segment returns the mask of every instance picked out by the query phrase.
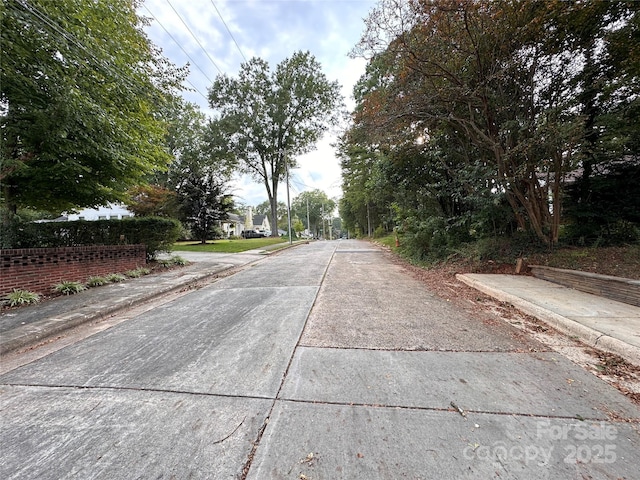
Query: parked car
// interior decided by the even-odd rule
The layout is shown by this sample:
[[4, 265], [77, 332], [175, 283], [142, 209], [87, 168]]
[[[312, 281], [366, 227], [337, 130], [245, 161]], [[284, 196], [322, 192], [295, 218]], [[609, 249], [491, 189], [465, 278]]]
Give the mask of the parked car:
[[263, 238], [265, 235], [263, 233], [253, 230], [245, 230], [241, 232], [241, 237], [246, 239], [250, 238]]

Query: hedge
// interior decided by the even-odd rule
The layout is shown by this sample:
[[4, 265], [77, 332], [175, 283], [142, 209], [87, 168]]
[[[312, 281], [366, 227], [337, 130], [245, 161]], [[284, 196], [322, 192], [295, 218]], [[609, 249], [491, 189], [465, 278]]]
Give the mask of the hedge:
[[119, 220], [75, 221], [51, 222], [22, 222], [17, 216], [11, 221], [3, 223], [0, 235], [0, 247], [4, 249], [17, 248], [46, 248], [93, 245], [145, 244], [146, 248], [146, 254], [148, 258], [153, 258], [157, 252], [166, 251], [171, 251], [172, 246], [179, 237], [181, 230], [181, 224], [177, 220], [163, 217], [136, 217]]

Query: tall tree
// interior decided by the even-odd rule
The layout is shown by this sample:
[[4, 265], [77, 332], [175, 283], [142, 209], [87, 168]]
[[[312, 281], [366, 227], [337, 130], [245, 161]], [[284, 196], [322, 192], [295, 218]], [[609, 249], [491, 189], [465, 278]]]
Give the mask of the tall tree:
[[[291, 207], [292, 213], [292, 217], [298, 217], [304, 224], [311, 234], [318, 236], [322, 231], [322, 226], [323, 222], [329, 219], [336, 207], [336, 202], [328, 197], [325, 192], [315, 188], [315, 190], [303, 192], [293, 199]], [[307, 226], [307, 218], [309, 222]]]
[[22, 206], [57, 211], [85, 206], [96, 206], [123, 199], [128, 188], [136, 184], [152, 170], [164, 168], [170, 159], [164, 147], [164, 125], [157, 112], [168, 94], [178, 88], [184, 72], [173, 67], [143, 33], [144, 20], [136, 15], [137, 0], [28, 0], [6, 0], [1, 3], [0, 112], [2, 142], [0, 153], [0, 181], [2, 185], [2, 201], [10, 211]]
[[[568, 34], [558, 26], [569, 10], [585, 8], [583, 3], [546, 1], [496, 2], [478, 2], [471, 0], [408, 1], [382, 0], [367, 21], [367, 29], [358, 47], [358, 52], [370, 56], [372, 68], [361, 84], [362, 99], [356, 113], [356, 124], [367, 131], [373, 144], [395, 145], [415, 141], [420, 137], [431, 140], [436, 132], [444, 131], [456, 143], [470, 142], [476, 152], [459, 166], [474, 168], [475, 158], [491, 167], [493, 174], [486, 180], [495, 191], [503, 193], [511, 206], [520, 228], [532, 231], [541, 240], [550, 245], [558, 241], [561, 213], [561, 188], [566, 172], [574, 167], [577, 161], [575, 154], [583, 132], [583, 118], [576, 114], [576, 82], [587, 62], [581, 61], [562, 39]], [[606, 8], [599, 11], [604, 28], [610, 28], [617, 20]]]
[[[278, 184], [285, 179], [287, 169], [296, 167], [296, 156], [311, 150], [331, 124], [336, 124], [341, 113], [342, 103], [338, 83], [328, 81], [316, 59], [308, 52], [298, 52], [278, 64], [274, 72], [270, 72], [269, 65], [263, 60], [254, 58], [242, 65], [238, 77], [219, 76], [209, 91], [209, 104], [217, 113], [216, 121], [230, 151], [235, 155], [241, 171], [252, 176], [255, 180], [264, 184], [271, 207], [272, 226], [278, 225]], [[277, 228], [272, 228], [272, 235], [277, 237]]]
[[227, 152], [225, 146], [220, 143], [221, 133], [217, 128], [217, 122], [208, 122], [206, 117], [196, 105], [177, 97], [169, 102], [164, 112], [168, 127], [166, 140], [167, 148], [173, 159], [167, 171], [161, 175], [156, 175], [155, 182], [176, 193], [179, 208], [178, 217], [185, 225], [189, 226], [198, 239], [204, 244], [217, 224], [224, 219], [233, 207], [232, 196], [229, 190], [229, 184], [233, 171], [225, 156]]
[[180, 202], [181, 220], [190, 227], [193, 234], [204, 244], [214, 231], [215, 227], [219, 226], [220, 222], [225, 219], [228, 213], [233, 207], [232, 195], [228, 193], [227, 186], [224, 181], [220, 179], [216, 172], [207, 166], [195, 165], [181, 180], [177, 187], [178, 202]]

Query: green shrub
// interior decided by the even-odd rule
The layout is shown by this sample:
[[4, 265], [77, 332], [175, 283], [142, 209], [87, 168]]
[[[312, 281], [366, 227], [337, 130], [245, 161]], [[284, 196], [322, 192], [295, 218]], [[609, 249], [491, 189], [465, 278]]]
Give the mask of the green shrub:
[[189, 264], [187, 260], [182, 257], [176, 255], [171, 257], [167, 259], [161, 259], [156, 261], [158, 265], [164, 268], [168, 268], [174, 266], [183, 266]]
[[145, 275], [149, 274], [151, 271], [150, 269], [142, 267], [138, 267], [138, 268], [125, 272], [125, 276], [132, 278], [138, 278]]
[[87, 282], [87, 286], [90, 287], [96, 287], [104, 285], [108, 283], [110, 283], [109, 282], [106, 277], [102, 276], [93, 276], [88, 278]]
[[173, 265], [182, 266], [187, 265], [189, 262], [185, 259], [182, 257], [177, 255], [170, 258], [170, 259]]
[[53, 290], [54, 292], [66, 295], [70, 295], [78, 293], [86, 289], [86, 286], [80, 282], [74, 281], [64, 281], [53, 286]]
[[374, 231], [373, 237], [374, 239], [378, 239], [383, 237], [387, 235], [388, 233], [384, 228], [384, 227], [380, 225], [381, 226], [376, 227], [376, 228]]
[[36, 303], [40, 301], [40, 295], [34, 292], [28, 291], [26, 290], [14, 289], [14, 291], [6, 295], [6, 303], [12, 307], [31, 304]]
[[158, 266], [165, 268], [168, 268], [174, 265], [172, 259], [158, 259], [157, 262]]
[[114, 283], [118, 283], [123, 281], [127, 278], [125, 275], [118, 273], [114, 273], [107, 275], [106, 278], [109, 282]]
[[169, 252], [181, 233], [181, 223], [174, 219], [159, 217], [137, 217], [120, 220], [78, 221], [36, 223], [25, 220], [18, 216], [14, 216], [9, 219], [3, 221], [2, 230], [3, 234], [0, 238], [2, 248], [46, 248], [70, 246], [95, 245], [145, 244], [147, 258], [154, 258], [157, 252]]

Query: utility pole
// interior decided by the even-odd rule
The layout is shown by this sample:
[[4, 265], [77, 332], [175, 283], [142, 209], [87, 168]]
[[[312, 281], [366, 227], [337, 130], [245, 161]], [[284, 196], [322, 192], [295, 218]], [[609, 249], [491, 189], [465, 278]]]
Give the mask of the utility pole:
[[326, 239], [325, 227], [324, 214], [324, 204], [322, 204], [321, 215], [322, 225], [323, 239], [327, 240]]
[[292, 244], [292, 230], [291, 213], [290, 200], [289, 177], [289, 165], [287, 159], [286, 152], [286, 148], [284, 151], [284, 157], [286, 169], [286, 173], [287, 195], [287, 202], [288, 222], [289, 244]]
[[311, 235], [310, 225], [309, 208], [309, 200], [307, 196], [306, 200], [307, 212], [307, 235]]

